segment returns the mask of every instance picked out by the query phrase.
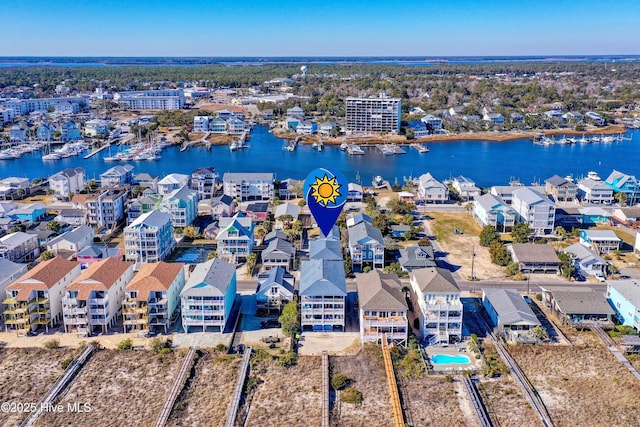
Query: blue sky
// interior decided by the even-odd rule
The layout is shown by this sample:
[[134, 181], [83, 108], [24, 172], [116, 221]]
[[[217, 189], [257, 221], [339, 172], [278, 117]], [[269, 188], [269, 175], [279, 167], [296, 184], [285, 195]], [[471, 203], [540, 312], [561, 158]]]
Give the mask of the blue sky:
[[640, 0], [619, 0], [615, 2], [559, 0], [552, 1], [506, 0], [501, 1], [427, 0], [388, 1], [372, 0], [225, 1], [211, 0], [127, 0], [14, 0], [5, 2], [2, 12], [2, 41], [0, 56], [387, 56], [524, 55], [640, 54]]

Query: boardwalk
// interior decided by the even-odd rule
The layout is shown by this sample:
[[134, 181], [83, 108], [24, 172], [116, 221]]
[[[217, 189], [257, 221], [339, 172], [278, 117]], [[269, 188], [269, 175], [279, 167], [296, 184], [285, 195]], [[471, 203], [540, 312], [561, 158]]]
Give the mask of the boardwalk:
[[384, 334], [382, 340], [382, 350], [388, 384], [391, 397], [394, 420], [396, 427], [403, 427], [405, 426], [399, 394], [389, 347], [388, 348], [386, 337]]
[[196, 353], [196, 348], [191, 347], [183, 359], [179, 372], [174, 381], [173, 385], [155, 422], [153, 427], [163, 427], [166, 423], [170, 415], [172, 409], [178, 396], [182, 390], [186, 382], [187, 378], [195, 359]]
[[620, 352], [612, 338], [599, 326], [595, 324], [590, 324], [589, 326], [592, 331], [597, 335], [607, 348], [614, 356], [620, 362], [640, 381], [640, 374], [633, 366], [625, 356]]

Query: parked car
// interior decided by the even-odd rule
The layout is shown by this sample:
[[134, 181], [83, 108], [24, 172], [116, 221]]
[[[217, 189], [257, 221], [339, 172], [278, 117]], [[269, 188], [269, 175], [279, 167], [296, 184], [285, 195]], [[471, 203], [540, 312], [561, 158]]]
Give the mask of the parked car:
[[276, 319], [269, 319], [261, 322], [260, 321], [260, 325], [261, 329], [278, 328], [282, 327], [281, 326], [280, 322]]

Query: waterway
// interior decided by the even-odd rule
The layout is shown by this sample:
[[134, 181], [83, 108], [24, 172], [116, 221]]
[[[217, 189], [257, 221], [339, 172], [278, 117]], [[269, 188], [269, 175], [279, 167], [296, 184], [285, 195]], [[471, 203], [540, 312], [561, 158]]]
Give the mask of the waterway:
[[[379, 175], [393, 183], [403, 183], [403, 178], [416, 177], [427, 172], [441, 180], [460, 175], [470, 178], [480, 186], [505, 185], [512, 179], [519, 179], [522, 183], [541, 182], [553, 175], [581, 177], [592, 171], [597, 172], [605, 179], [613, 168], [630, 174], [640, 175], [640, 131], [631, 131], [626, 134], [631, 140], [607, 143], [539, 146], [527, 139], [505, 142], [476, 141], [434, 142], [428, 144], [430, 152], [421, 154], [408, 146], [404, 147], [407, 154], [384, 156], [374, 147], [365, 147], [366, 155], [350, 156], [335, 146], [327, 146], [319, 153], [309, 145], [298, 146], [295, 152], [282, 151], [283, 141], [273, 136], [265, 127], [257, 126], [252, 131], [249, 149], [230, 152], [227, 146], [206, 147], [194, 147], [181, 153], [178, 146], [164, 149], [161, 160], [130, 162], [135, 168], [135, 173], [145, 172], [162, 177], [174, 172], [188, 174], [197, 167], [212, 166], [221, 174], [225, 172], [274, 172], [279, 180], [287, 178], [304, 178], [309, 171], [321, 166], [330, 166], [343, 172], [348, 179], [355, 182], [358, 176], [362, 185], [370, 185], [373, 177]], [[60, 170], [71, 167], [84, 167], [88, 179], [98, 179], [100, 174], [120, 162], [105, 162], [103, 158], [110, 155], [110, 150], [104, 150], [87, 160], [79, 156], [56, 161], [42, 161], [40, 153], [27, 154], [16, 160], [0, 160], [0, 177], [17, 176], [30, 178], [47, 177]], [[115, 154], [115, 146], [111, 151], [111, 155]]]

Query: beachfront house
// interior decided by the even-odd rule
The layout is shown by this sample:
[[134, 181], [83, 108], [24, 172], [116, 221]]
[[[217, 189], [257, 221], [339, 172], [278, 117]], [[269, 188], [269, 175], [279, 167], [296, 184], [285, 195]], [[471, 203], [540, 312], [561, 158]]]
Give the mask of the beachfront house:
[[616, 313], [617, 320], [624, 325], [634, 327], [636, 331], [640, 331], [640, 282], [635, 279], [626, 279], [622, 280], [613, 280], [607, 281], [607, 298]]
[[548, 234], [554, 231], [555, 213], [555, 205], [545, 196], [533, 189], [527, 187], [523, 187], [513, 191], [512, 207], [518, 215], [518, 221], [527, 222], [534, 233], [539, 235]]
[[359, 216], [360, 219], [354, 222], [349, 221], [348, 227], [349, 243], [349, 250], [351, 255], [353, 271], [360, 272], [367, 265], [375, 269], [380, 269], [384, 268], [385, 256], [384, 251], [385, 245], [383, 236], [380, 230], [372, 225], [367, 216]]
[[509, 206], [498, 196], [488, 193], [479, 197], [474, 201], [473, 208], [474, 217], [484, 226], [491, 226], [500, 232], [507, 232], [511, 230], [515, 223], [517, 214], [516, 211]]
[[127, 164], [112, 167], [100, 175], [100, 187], [108, 187], [124, 185], [128, 185], [132, 184], [133, 180], [133, 176], [134, 166]]
[[170, 215], [155, 210], [142, 215], [128, 226], [124, 228], [125, 259], [139, 263], [157, 262], [165, 259], [173, 250], [176, 244], [173, 234], [173, 229]]
[[224, 217], [219, 219], [219, 231], [216, 238], [217, 244], [217, 252], [220, 257], [231, 260], [235, 262], [239, 259], [245, 259], [252, 253], [255, 244], [254, 235], [254, 224], [252, 218], [247, 216], [243, 213], [239, 213], [232, 217]]
[[53, 193], [54, 199], [62, 201], [70, 201], [70, 194], [78, 193], [86, 188], [85, 169], [80, 167], [75, 168], [67, 168], [49, 177], [49, 186]]
[[257, 200], [271, 200], [274, 196], [274, 177], [273, 173], [228, 173], [223, 174], [223, 193], [234, 199], [242, 201]]
[[532, 331], [535, 327], [541, 327], [541, 323], [518, 291], [511, 289], [482, 289], [483, 294], [482, 299], [483, 306], [488, 314], [496, 333], [513, 342], [534, 343], [538, 341]]
[[437, 265], [434, 253], [433, 246], [426, 246], [415, 244], [399, 248], [400, 255], [398, 260], [403, 270], [409, 272], [415, 269], [434, 267], [438, 266]]
[[184, 264], [174, 262], [170, 263], [162, 262], [145, 264], [124, 289], [124, 296], [122, 304], [122, 318], [125, 332], [132, 331], [144, 331], [148, 333], [159, 332], [167, 333], [177, 318], [177, 309], [180, 303], [180, 294], [185, 284], [185, 277]]
[[316, 259], [302, 262], [300, 278], [300, 316], [302, 330], [321, 331], [331, 331], [336, 330], [344, 331], [345, 321], [345, 311], [347, 292], [343, 260], [336, 260]]
[[107, 332], [110, 327], [114, 326], [121, 308], [121, 304], [124, 288], [133, 277], [133, 264], [129, 262], [118, 260], [114, 258], [108, 258], [104, 260], [94, 263], [86, 269], [66, 287], [62, 303], [65, 332], [75, 331], [78, 335], [87, 336], [92, 334], [98, 330], [103, 333]]
[[640, 203], [640, 183], [637, 178], [633, 175], [626, 174], [617, 170], [613, 170], [609, 176], [604, 182], [604, 183], [616, 193], [621, 193], [621, 198], [627, 205], [631, 206]]
[[223, 332], [236, 297], [236, 266], [226, 262], [217, 257], [201, 264], [196, 264], [195, 269], [191, 272], [183, 289], [180, 294], [182, 325], [185, 333], [200, 330], [204, 332]]
[[316, 134], [317, 132], [317, 124], [316, 122], [306, 121], [301, 121], [296, 128], [296, 133], [299, 135], [309, 135]]
[[81, 272], [80, 266], [77, 262], [69, 261], [61, 257], [57, 257], [41, 262], [9, 285], [6, 289], [6, 298], [3, 302], [5, 331], [14, 330], [21, 336], [37, 330], [41, 325], [47, 330], [62, 321], [62, 297], [65, 287], [73, 281]]
[[172, 173], [162, 178], [158, 183], [158, 194], [162, 195], [166, 195], [176, 190], [189, 185], [190, 176], [188, 175], [176, 173]]
[[603, 293], [586, 287], [564, 286], [551, 286], [546, 285], [540, 286], [542, 295], [542, 301], [545, 305], [556, 317], [562, 324], [569, 327], [580, 328], [587, 327], [592, 324], [608, 329], [612, 329], [614, 325], [611, 319], [615, 312], [607, 301]]
[[540, 244], [526, 243], [522, 244], [514, 243], [507, 246], [512, 256], [514, 262], [518, 263], [520, 271], [524, 273], [552, 273], [559, 274], [561, 263], [553, 247], [547, 244]]
[[361, 343], [369, 342], [380, 343], [384, 334], [388, 343], [393, 343], [397, 345], [406, 345], [408, 337], [408, 323], [407, 314], [408, 306], [402, 288], [401, 282], [397, 275], [385, 274], [378, 270], [374, 270], [364, 274], [360, 274], [356, 276], [360, 325], [360, 339]]
[[273, 309], [280, 311], [287, 303], [294, 300], [295, 278], [284, 267], [277, 266], [258, 276], [258, 288], [256, 294], [256, 309], [268, 310], [269, 311]]
[[545, 189], [546, 193], [552, 196], [553, 200], [557, 203], [575, 203], [579, 200], [577, 198], [578, 188], [576, 184], [558, 175], [555, 175], [545, 180]]
[[445, 185], [436, 179], [429, 173], [425, 173], [419, 177], [418, 192], [418, 198], [425, 203], [442, 203], [448, 200], [449, 196], [449, 190], [446, 185]]
[[455, 343], [462, 340], [463, 306], [460, 300], [460, 291], [450, 271], [437, 267], [413, 269], [409, 275], [411, 289], [414, 296], [414, 309], [420, 324], [420, 332], [423, 340], [430, 345]]
[[589, 177], [578, 181], [578, 196], [582, 202], [587, 204], [608, 205], [612, 204], [614, 202], [613, 189], [602, 182], [600, 178], [596, 179]]

